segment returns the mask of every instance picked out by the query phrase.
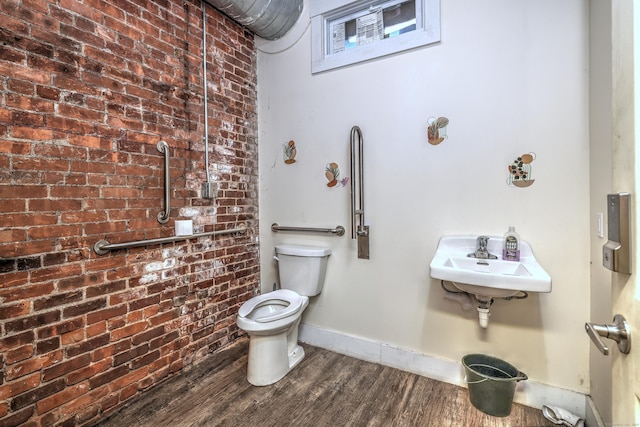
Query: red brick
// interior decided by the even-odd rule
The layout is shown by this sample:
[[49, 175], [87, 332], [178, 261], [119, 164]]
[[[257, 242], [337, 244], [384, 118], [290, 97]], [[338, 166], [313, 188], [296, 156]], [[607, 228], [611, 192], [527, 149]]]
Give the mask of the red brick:
[[[68, 264], [57, 266], [53, 266], [39, 269], [31, 273], [31, 278], [32, 282], [43, 282], [45, 281], [59, 279], [82, 274], [82, 268], [80, 265]], [[33, 227], [31, 230], [39, 229], [44, 227]], [[38, 232], [32, 231], [33, 235], [39, 234]], [[50, 230], [60, 227], [53, 227], [49, 227]], [[58, 238], [64, 235], [61, 233]]]
[[35, 240], [51, 238], [55, 238], [81, 235], [82, 227], [79, 225], [46, 225], [48, 226], [37, 227], [33, 227], [29, 229], [28, 234], [29, 238]]
[[[0, 62], [0, 75], [9, 76], [36, 83], [47, 84], [50, 78], [48, 72], [42, 72], [20, 64], [5, 62]], [[7, 16], [3, 14], [3, 26], [5, 25]]]
[[125, 387], [130, 384], [132, 384], [146, 377], [148, 373], [148, 368], [141, 368], [131, 372], [125, 376], [122, 377], [113, 382], [112, 384], [114, 388], [121, 388]]
[[125, 387], [120, 391], [119, 398], [122, 401], [124, 401], [135, 395], [139, 390], [138, 391], [138, 386], [136, 384], [132, 384]]
[[53, 325], [49, 325], [45, 327], [38, 329], [37, 333], [38, 339], [42, 339], [49, 338], [54, 336], [63, 335], [72, 331], [80, 329], [84, 326], [84, 319], [80, 317], [75, 319], [66, 320], [60, 323]]
[[177, 318], [178, 318], [179, 314], [179, 309], [176, 309], [162, 313], [159, 314], [153, 317], [149, 320], [151, 325], [154, 326], [160, 325], [168, 322]]
[[59, 392], [51, 396], [39, 400], [36, 405], [39, 414], [44, 413], [62, 405], [62, 404], [80, 396], [89, 391], [89, 385], [86, 383], [81, 383], [76, 385], [70, 386]]
[[129, 309], [132, 310], [137, 310], [154, 304], [158, 304], [160, 301], [160, 296], [161, 295], [157, 294], [156, 295], [152, 295], [148, 297], [138, 299], [129, 303]]
[[160, 357], [161, 353], [160, 351], [154, 351], [143, 356], [133, 360], [131, 363], [131, 369], [137, 369], [149, 366], [149, 365]]
[[9, 199], [11, 198], [28, 196], [30, 198], [42, 198], [48, 196], [47, 189], [41, 186], [37, 185], [2, 185], [0, 188], [0, 199]]
[[[67, 117], [83, 121], [96, 122], [102, 121], [104, 117], [104, 112], [96, 111], [76, 105], [60, 104], [58, 107], [58, 114], [62, 117]], [[75, 137], [68, 142], [76, 144], [73, 145], [79, 145], [80, 139]], [[88, 141], [92, 141], [96, 138], [92, 137], [87, 138], [83, 136], [82, 140]], [[108, 146], [102, 146], [102, 148], [107, 148]]]
[[0, 46], [0, 61], [22, 62], [26, 59], [26, 55], [20, 52], [7, 46]]
[[85, 331], [86, 331], [87, 338], [92, 338], [98, 335], [105, 333], [107, 330], [107, 325], [106, 321], [102, 321], [88, 326]]
[[104, 359], [86, 367], [82, 369], [77, 370], [71, 373], [67, 377], [67, 383], [71, 385], [85, 380], [91, 378], [108, 370], [111, 366], [112, 360], [110, 359]]
[[85, 354], [78, 357], [61, 362], [43, 370], [43, 374], [42, 378], [44, 382], [54, 379], [72, 372], [89, 365], [91, 361], [90, 355]]
[[105, 333], [87, 340], [83, 341], [76, 345], [67, 347], [66, 351], [67, 357], [73, 357], [85, 353], [89, 353], [96, 348], [104, 347], [110, 343], [110, 335]]
[[[95, 403], [109, 399], [109, 391], [108, 387], [103, 387], [91, 391], [77, 398], [62, 406], [59, 411], [61, 415], [66, 416], [74, 414], [82, 410], [83, 408], [95, 406]], [[102, 408], [94, 408], [98, 410]]]
[[53, 131], [46, 129], [40, 129], [15, 126], [11, 126], [11, 137], [19, 139], [26, 139], [30, 140], [45, 141], [53, 139], [54, 135]]
[[146, 296], [146, 289], [139, 287], [134, 288], [125, 291], [114, 294], [109, 297], [109, 305], [116, 305], [121, 303], [139, 299], [140, 298]]
[[110, 179], [115, 178], [111, 176], [114, 172], [115, 168], [114, 164], [110, 163], [98, 162], [75, 161], [71, 163], [71, 171], [76, 172], [94, 174], [108, 174]]
[[92, 124], [78, 120], [66, 117], [50, 116], [52, 115], [46, 117], [46, 126], [50, 128], [55, 130], [59, 130], [67, 132], [92, 134], [94, 128]]
[[[46, 252], [50, 252], [54, 250], [54, 242], [51, 240], [44, 240], [42, 241], [34, 241], [22, 246], [13, 244], [14, 243], [6, 244], [0, 243], [0, 254], [9, 258], [14, 257], [20, 257], [35, 254]], [[11, 281], [13, 280], [18, 280], [18, 284], [23, 283], [24, 285], [25, 281], [20, 281], [19, 277], [4, 276], [2, 285], [6, 287], [17, 285]]]
[[97, 375], [89, 379], [89, 384], [91, 389], [94, 389], [98, 387], [107, 383], [110, 383], [123, 376], [128, 373], [128, 368], [126, 365], [122, 365], [110, 370], [100, 375]]
[[114, 356], [114, 366], [122, 365], [122, 364], [132, 360], [147, 353], [149, 349], [149, 345], [145, 343], [145, 344], [133, 348], [125, 352], [118, 354]]
[[[55, 108], [54, 104], [52, 101], [40, 98], [19, 96], [15, 94], [6, 94], [7, 106], [30, 111], [37, 111], [41, 113], [53, 113]], [[60, 139], [64, 138], [64, 135], [54, 131], [51, 135], [56, 139]], [[48, 122], [49, 116], [45, 116], [45, 122]]]
[[6, 366], [6, 375], [5, 380], [10, 381], [40, 370], [62, 360], [62, 351], [56, 351], [42, 356], [35, 357], [25, 361], [17, 363], [13, 365]]
[[146, 307], [142, 310], [143, 315], [143, 319], [144, 317], [146, 319], [156, 315], [160, 310], [160, 305], [154, 305]]
[[31, 375], [9, 383], [0, 386], [0, 400], [4, 400], [18, 395], [35, 388], [40, 384], [40, 373], [36, 373]]
[[98, 274], [90, 274], [86, 273], [82, 275], [59, 280], [58, 283], [58, 290], [65, 291], [74, 289], [83, 288], [94, 285], [102, 280], [102, 275]]
[[58, 101], [60, 96], [60, 92], [57, 88], [39, 85], [36, 88], [36, 94], [42, 98], [48, 99], [51, 100]]
[[57, 309], [46, 313], [42, 313], [12, 321], [5, 322], [5, 333], [19, 332], [34, 329], [39, 326], [52, 323], [60, 319], [60, 313]]
[[[90, 298], [107, 294], [109, 294], [124, 290], [126, 287], [126, 280], [117, 280], [119, 281], [107, 282], [100, 285], [90, 287], [85, 290], [87, 297]], [[109, 305], [114, 305], [112, 300], [110, 299]], [[115, 256], [113, 259], [117, 259]], [[122, 261], [119, 262], [122, 263]]]
[[145, 321], [140, 322], [128, 325], [122, 328], [111, 331], [111, 337], [112, 341], [117, 341], [122, 339], [136, 334], [146, 329], [147, 327], [147, 322]]
[[56, 224], [58, 220], [57, 214], [53, 213], [47, 214], [23, 214], [13, 213], [15, 214], [0, 215], [0, 222], [13, 225], [15, 227], [24, 227], [47, 226]]
[[47, 266], [58, 265], [64, 263], [67, 259], [66, 255], [67, 254], [58, 252], [59, 253], [52, 253], [43, 255], [43, 263], [42, 261], [43, 266]]
[[150, 364], [149, 365], [149, 371], [154, 372], [154, 376], [159, 379], [163, 378], [169, 374], [169, 366], [172, 360], [170, 356], [166, 356], [159, 358]]
[[103, 197], [110, 198], [137, 198], [141, 197], [141, 191], [135, 188], [117, 187], [113, 187], [109, 188], [105, 188], [103, 192]]
[[66, 304], [82, 300], [83, 296], [82, 291], [76, 291], [74, 292], [62, 293], [49, 296], [45, 298], [34, 300], [33, 303], [34, 311], [39, 311]]
[[106, 298], [100, 298], [98, 299], [90, 300], [86, 302], [79, 304], [74, 305], [63, 309], [63, 317], [73, 317], [85, 314], [100, 309], [105, 308], [107, 304]]
[[41, 354], [45, 354], [56, 350], [60, 348], [60, 341], [61, 343], [60, 337], [57, 336], [36, 342], [36, 353], [40, 355]]
[[69, 137], [69, 143], [73, 145], [93, 148], [97, 148], [108, 149], [109, 147], [109, 142], [99, 137], [95, 137], [83, 135], [73, 135]]
[[24, 301], [17, 304], [7, 305], [0, 306], [0, 319], [6, 319], [18, 317], [26, 315], [30, 312], [30, 302]]
[[13, 413], [9, 416], [2, 419], [2, 424], [6, 426], [23, 426], [31, 418], [34, 413], [34, 407], [30, 407], [21, 411]]
[[102, 310], [87, 314], [87, 324], [91, 324], [125, 314], [127, 311], [126, 305], [122, 305], [120, 306], [112, 307]]
[[131, 348], [131, 344], [130, 340], [124, 340], [95, 350], [91, 353], [92, 361], [95, 362], [107, 359], [111, 360], [110, 357], [114, 355], [125, 351]]
[[83, 341], [85, 337], [84, 330], [82, 329], [77, 329], [61, 334], [60, 338], [61, 340], [61, 344], [65, 346]]
[[7, 352], [5, 356], [6, 363], [11, 364], [27, 359], [34, 355], [34, 346], [31, 344], [29, 344]]

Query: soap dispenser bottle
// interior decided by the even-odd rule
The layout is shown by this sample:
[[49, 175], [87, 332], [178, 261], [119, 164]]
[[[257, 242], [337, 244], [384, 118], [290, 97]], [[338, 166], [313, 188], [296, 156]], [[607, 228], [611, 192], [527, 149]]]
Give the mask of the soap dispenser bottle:
[[516, 232], [514, 226], [509, 226], [508, 231], [504, 234], [503, 247], [503, 259], [511, 261], [520, 261], [520, 237]]

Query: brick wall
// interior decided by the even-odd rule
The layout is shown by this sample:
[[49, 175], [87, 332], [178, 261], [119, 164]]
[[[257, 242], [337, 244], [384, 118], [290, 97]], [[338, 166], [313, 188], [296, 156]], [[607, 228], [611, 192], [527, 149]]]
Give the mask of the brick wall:
[[[123, 403], [238, 338], [235, 316], [239, 305], [258, 291], [257, 217], [256, 69], [253, 37], [216, 11], [208, 7], [207, 32], [210, 173], [221, 187], [216, 201], [201, 198], [201, 186], [205, 180], [202, 51], [202, 9], [199, 1], [157, 0], [4, 0], [0, 2], [0, 354], [2, 370], [0, 381], [0, 425], [89, 425], [117, 408]], [[103, 238], [115, 243], [173, 235], [174, 219], [194, 219], [194, 232], [247, 226], [248, 233], [115, 251], [99, 257], [92, 246]], [[163, 226], [156, 219], [164, 204], [164, 156], [156, 147], [160, 139], [170, 144], [171, 220]]]

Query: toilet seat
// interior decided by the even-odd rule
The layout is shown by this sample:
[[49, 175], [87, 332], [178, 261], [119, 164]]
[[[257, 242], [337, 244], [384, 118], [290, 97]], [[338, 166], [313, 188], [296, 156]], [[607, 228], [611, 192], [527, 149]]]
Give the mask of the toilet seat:
[[266, 323], [281, 319], [292, 315], [298, 312], [302, 306], [304, 301], [303, 297], [295, 292], [287, 289], [282, 289], [260, 295], [252, 298], [244, 303], [240, 308], [238, 314], [239, 317], [247, 318], [256, 308], [266, 305], [275, 300], [288, 303], [288, 306], [275, 312], [251, 319], [252, 320], [259, 323]]

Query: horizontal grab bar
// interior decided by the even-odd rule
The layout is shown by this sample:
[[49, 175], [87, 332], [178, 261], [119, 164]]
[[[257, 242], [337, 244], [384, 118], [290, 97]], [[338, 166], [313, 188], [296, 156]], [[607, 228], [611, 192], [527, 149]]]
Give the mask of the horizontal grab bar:
[[94, 251], [99, 255], [103, 255], [113, 250], [125, 249], [150, 245], [167, 243], [203, 237], [223, 235], [237, 233], [245, 233], [247, 228], [241, 227], [239, 228], [227, 229], [223, 230], [213, 231], [189, 235], [174, 236], [121, 243], [110, 243], [106, 240], [99, 240], [94, 246]]
[[339, 225], [332, 229], [330, 228], [321, 228], [303, 227], [299, 227], [281, 226], [274, 222], [271, 227], [272, 232], [285, 231], [302, 232], [321, 233], [334, 234], [338, 236], [343, 236], [345, 233], [345, 228]]

